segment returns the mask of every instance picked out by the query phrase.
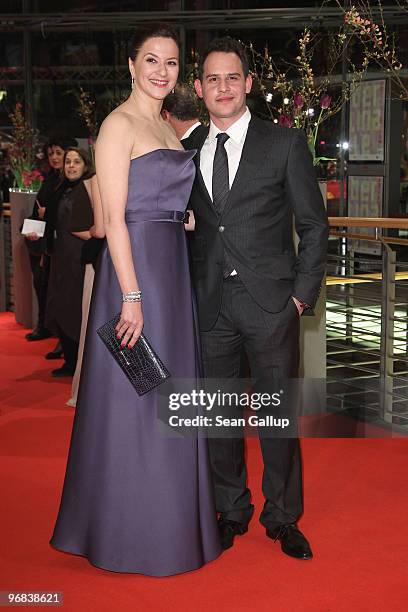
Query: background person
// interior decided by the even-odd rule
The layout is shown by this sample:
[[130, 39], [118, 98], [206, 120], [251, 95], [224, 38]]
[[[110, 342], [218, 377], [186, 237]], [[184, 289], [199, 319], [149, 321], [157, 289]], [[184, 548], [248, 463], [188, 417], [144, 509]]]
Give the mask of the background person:
[[[46, 253], [46, 239], [33, 232], [25, 236], [30, 259], [33, 282], [38, 304], [38, 320], [35, 329], [26, 335], [26, 340], [35, 341], [44, 339], [53, 335], [46, 328], [44, 323], [46, 306], [49, 271], [49, 259]], [[51, 204], [54, 199], [54, 194], [62, 180], [63, 162], [65, 150], [68, 146], [76, 146], [76, 141], [72, 139], [67, 139], [55, 137], [49, 140], [45, 148], [49, 166], [49, 171], [46, 176], [37, 195], [30, 218], [36, 220], [44, 220], [45, 211], [48, 204]]]
[[94, 270], [105, 235], [102, 206], [96, 175], [82, 183], [86, 189], [86, 194], [82, 191], [83, 197], [76, 197], [73, 204], [70, 229], [73, 234], [85, 241], [82, 247], [82, 262], [85, 267], [82, 302], [82, 318], [77, 362], [71, 389], [71, 397], [66, 404], [75, 408], [77, 400], [82, 364], [83, 353], [94, 278]]
[[162, 114], [163, 118], [171, 125], [175, 132], [178, 139], [181, 141], [188, 138], [194, 133], [196, 136], [205, 129], [200, 120], [200, 102], [194, 90], [188, 85], [184, 83], [178, 83], [174, 89], [174, 92], [170, 93], [163, 101]]
[[[60, 338], [64, 356], [64, 364], [51, 372], [53, 377], [62, 377], [74, 375], [77, 360], [82, 316], [82, 297], [84, 277], [84, 266], [81, 258], [83, 242], [79, 237], [72, 235], [70, 229], [72, 209], [76, 198], [89, 199], [84, 180], [90, 178], [93, 173], [91, 162], [86, 152], [80, 148], [70, 147], [65, 151], [64, 162], [64, 179], [60, 189], [62, 193], [61, 198], [53, 206], [51, 215], [46, 214], [48, 240], [52, 249], [50, 274], [47, 299], [46, 316], [45, 320], [47, 328]], [[57, 235], [54, 241], [54, 231]]]

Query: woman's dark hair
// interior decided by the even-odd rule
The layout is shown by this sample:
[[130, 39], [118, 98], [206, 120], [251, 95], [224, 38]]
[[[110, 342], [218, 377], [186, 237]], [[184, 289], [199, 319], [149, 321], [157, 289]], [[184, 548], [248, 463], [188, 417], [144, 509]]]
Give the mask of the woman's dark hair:
[[[64, 169], [65, 165], [66, 158], [68, 153], [72, 151], [76, 152], [82, 159], [84, 161], [86, 169], [84, 173], [81, 178], [81, 179], [85, 180], [93, 176], [95, 173], [91, 159], [86, 151], [82, 148], [70, 146], [65, 150], [64, 159]], [[65, 171], [64, 174], [65, 177]]]
[[77, 139], [59, 135], [54, 135], [49, 137], [48, 141], [43, 145], [43, 151], [45, 156], [49, 155], [48, 154], [48, 149], [58, 146], [65, 151], [69, 147], [78, 147]]
[[241, 61], [245, 79], [249, 73], [249, 62], [243, 45], [238, 41], [230, 37], [220, 37], [222, 38], [217, 38], [211, 41], [206, 49], [200, 58], [198, 69], [198, 76], [201, 82], [203, 78], [203, 69], [205, 61], [210, 54], [214, 52], [235, 53]]
[[137, 29], [129, 40], [128, 47], [128, 56], [133, 62], [136, 58], [139, 51], [142, 46], [148, 39], [160, 37], [173, 39], [180, 50], [180, 42], [177, 33], [172, 27], [165, 23], [156, 22], [158, 23], [150, 23], [144, 24]]

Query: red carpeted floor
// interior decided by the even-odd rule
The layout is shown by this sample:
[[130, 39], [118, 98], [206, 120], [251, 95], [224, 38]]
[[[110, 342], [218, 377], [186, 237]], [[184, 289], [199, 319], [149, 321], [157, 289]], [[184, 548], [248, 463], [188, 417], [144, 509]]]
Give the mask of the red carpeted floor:
[[408, 439], [311, 439], [302, 441], [304, 462], [305, 512], [300, 525], [313, 544], [315, 558], [311, 561], [298, 561], [283, 555], [278, 545], [267, 539], [257, 520], [262, 504], [260, 491], [261, 463], [257, 441], [253, 439], [248, 442], [248, 463], [256, 510], [249, 532], [218, 560], [198, 571], [174, 577], [157, 579], [134, 575], [119, 575], [94, 568], [85, 559], [56, 552], [48, 544], [58, 506], [74, 410], [65, 406], [69, 393], [69, 382], [52, 380], [49, 373], [55, 362], [47, 362], [42, 356], [55, 345], [53, 340], [29, 343], [23, 338], [27, 330], [15, 324], [12, 314], [0, 314], [0, 455], [1, 498], [0, 509], [0, 590], [29, 590], [64, 591], [64, 609], [68, 611], [147, 610], [226, 610], [328, 611], [374, 611], [407, 609], [408, 589]]

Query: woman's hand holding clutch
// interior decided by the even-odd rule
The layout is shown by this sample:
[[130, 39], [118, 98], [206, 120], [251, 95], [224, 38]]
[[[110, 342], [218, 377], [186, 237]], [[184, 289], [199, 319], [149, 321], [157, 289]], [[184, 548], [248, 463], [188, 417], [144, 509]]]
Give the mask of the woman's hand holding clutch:
[[119, 322], [115, 329], [119, 338], [121, 338], [121, 343], [122, 347], [127, 345], [130, 349], [135, 345], [143, 329], [143, 316], [141, 302], [124, 302], [122, 308], [120, 321]]

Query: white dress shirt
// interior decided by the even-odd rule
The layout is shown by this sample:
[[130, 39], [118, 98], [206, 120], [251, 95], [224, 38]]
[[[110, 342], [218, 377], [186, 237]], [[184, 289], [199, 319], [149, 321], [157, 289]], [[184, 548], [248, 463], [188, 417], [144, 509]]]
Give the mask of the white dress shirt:
[[196, 128], [197, 127], [201, 125], [202, 124], [198, 121], [192, 125], [182, 136], [180, 139], [180, 141], [181, 141], [189, 137], [191, 134]]
[[[232, 186], [240, 161], [249, 123], [251, 119], [251, 113], [247, 107], [245, 113], [225, 131], [229, 137], [224, 146], [227, 153], [229, 173], [229, 186]], [[212, 178], [214, 157], [217, 144], [217, 134], [222, 132], [211, 120], [210, 125], [209, 133], [204, 143], [200, 153], [200, 168], [205, 185], [212, 200]]]
[[[230, 190], [236, 175], [240, 161], [249, 123], [251, 119], [251, 113], [247, 107], [245, 113], [225, 131], [229, 137], [224, 146], [227, 153], [229, 174], [229, 184]], [[212, 200], [212, 179], [214, 158], [217, 145], [217, 134], [222, 132], [211, 120], [210, 125], [209, 133], [204, 143], [200, 153], [200, 169], [208, 192]], [[234, 277], [237, 273], [235, 268], [230, 275]]]

